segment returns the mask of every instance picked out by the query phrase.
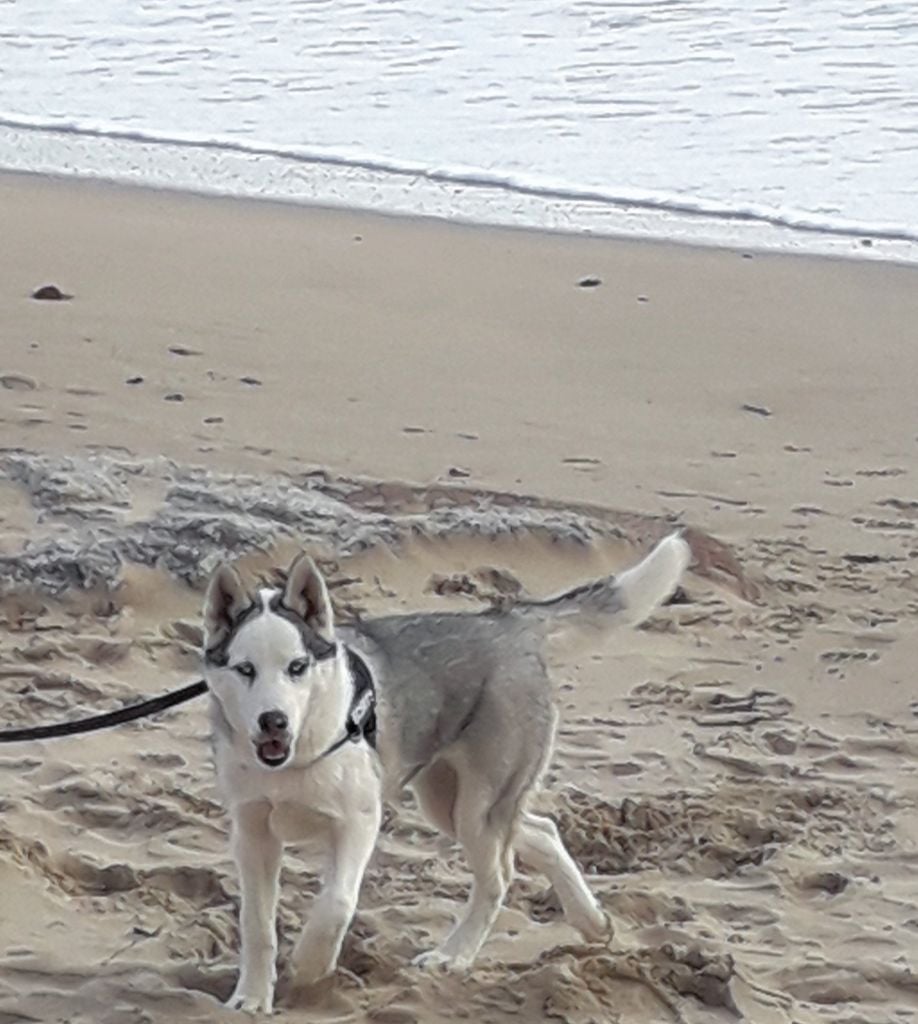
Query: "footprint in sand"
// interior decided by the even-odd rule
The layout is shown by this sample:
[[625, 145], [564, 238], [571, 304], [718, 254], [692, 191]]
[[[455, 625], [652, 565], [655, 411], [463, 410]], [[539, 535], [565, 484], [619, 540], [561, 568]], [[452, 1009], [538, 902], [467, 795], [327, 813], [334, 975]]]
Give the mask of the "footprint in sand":
[[884, 478], [900, 476], [906, 474], [907, 470], [901, 467], [883, 467], [881, 468], [869, 468], [854, 471], [856, 476], [868, 478], [873, 477]]
[[10, 373], [0, 375], [0, 386], [7, 390], [28, 391], [35, 390], [38, 386], [37, 381], [30, 377], [22, 374]]
[[879, 652], [875, 651], [855, 650], [831, 650], [822, 652], [819, 657], [821, 661], [826, 662], [836, 663], [857, 661], [862, 662], [871, 662], [879, 660], [880, 656]]
[[103, 394], [103, 392], [93, 388], [76, 386], [73, 386], [65, 388], [65, 392], [71, 395], [83, 397], [97, 397]]
[[416, 1024], [419, 1018], [418, 1014], [412, 1007], [396, 1004], [390, 1004], [373, 1012], [370, 1018], [374, 1024]]

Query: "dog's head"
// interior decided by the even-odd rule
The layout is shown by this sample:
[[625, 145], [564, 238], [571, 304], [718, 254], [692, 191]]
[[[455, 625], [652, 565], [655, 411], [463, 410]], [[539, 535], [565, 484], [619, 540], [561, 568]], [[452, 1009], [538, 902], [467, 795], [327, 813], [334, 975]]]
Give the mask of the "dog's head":
[[284, 590], [262, 590], [253, 595], [247, 591], [235, 569], [223, 564], [211, 579], [205, 600], [204, 617], [205, 672], [209, 687], [233, 732], [249, 739], [254, 759], [268, 768], [281, 768], [291, 757], [307, 717], [312, 693], [336, 669], [337, 655], [332, 608], [322, 576], [310, 557], [303, 555], [292, 564]]

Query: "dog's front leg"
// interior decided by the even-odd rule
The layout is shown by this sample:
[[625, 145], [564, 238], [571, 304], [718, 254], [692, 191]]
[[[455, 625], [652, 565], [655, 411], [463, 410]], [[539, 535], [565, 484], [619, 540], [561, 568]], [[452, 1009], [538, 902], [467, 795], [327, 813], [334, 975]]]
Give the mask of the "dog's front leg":
[[313, 903], [309, 919], [294, 950], [292, 968], [294, 989], [308, 988], [334, 972], [345, 934], [356, 909], [361, 882], [379, 831], [381, 812], [378, 804], [372, 809], [366, 809], [345, 820], [333, 822], [330, 854], [322, 888]]
[[235, 990], [226, 1004], [228, 1008], [256, 1012], [272, 1013], [274, 988], [276, 977], [276, 913], [282, 845], [269, 828], [270, 806], [265, 802], [244, 804], [236, 810], [233, 822], [233, 851], [240, 877], [241, 899], [240, 925], [241, 947], [239, 978]]

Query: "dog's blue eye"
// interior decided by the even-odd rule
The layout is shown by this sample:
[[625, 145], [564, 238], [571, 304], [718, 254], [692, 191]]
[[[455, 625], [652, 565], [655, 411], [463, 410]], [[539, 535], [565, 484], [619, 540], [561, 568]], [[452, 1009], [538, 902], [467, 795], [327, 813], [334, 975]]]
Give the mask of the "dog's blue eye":
[[234, 666], [236, 672], [244, 678], [250, 680], [255, 679], [256, 671], [253, 665], [249, 662], [243, 662]]
[[308, 662], [307, 659], [297, 659], [290, 663], [288, 667], [288, 674], [292, 677], [298, 677], [304, 674], [308, 666]]

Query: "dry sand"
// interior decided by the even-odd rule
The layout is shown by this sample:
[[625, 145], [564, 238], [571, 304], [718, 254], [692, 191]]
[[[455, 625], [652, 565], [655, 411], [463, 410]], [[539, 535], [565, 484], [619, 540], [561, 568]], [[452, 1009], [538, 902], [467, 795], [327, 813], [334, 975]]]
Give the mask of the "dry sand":
[[[649, 1022], [747, 1019], [756, 1023], [918, 1021], [918, 875], [915, 579], [918, 272], [900, 267], [550, 236], [21, 178], [0, 177], [0, 676], [3, 725], [62, 719], [164, 690], [195, 676], [200, 585], [217, 557], [243, 552], [252, 571], [285, 561], [301, 542], [323, 558], [342, 611], [479, 606], [498, 590], [545, 591], [630, 562], [675, 519], [690, 525], [697, 562], [683, 602], [597, 652], [563, 651], [556, 669], [563, 726], [543, 799], [619, 928], [609, 948], [578, 945], [541, 879], [520, 874], [477, 968], [467, 977], [420, 974], [407, 963], [444, 932], [469, 880], [457, 850], [422, 823], [409, 797], [386, 824], [343, 958], [345, 970], [311, 1007], [282, 1008], [280, 1020]], [[203, 701], [152, 720], [95, 736], [0, 749], [0, 1020], [104, 1024], [221, 1020], [236, 963], [236, 883], [212, 782]], [[307, 864], [290, 854], [284, 873], [281, 950], [286, 950], [315, 888]], [[51, 281], [73, 296], [68, 302], [34, 302], [29, 293]]]

